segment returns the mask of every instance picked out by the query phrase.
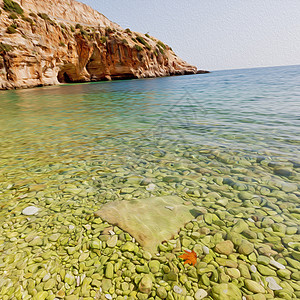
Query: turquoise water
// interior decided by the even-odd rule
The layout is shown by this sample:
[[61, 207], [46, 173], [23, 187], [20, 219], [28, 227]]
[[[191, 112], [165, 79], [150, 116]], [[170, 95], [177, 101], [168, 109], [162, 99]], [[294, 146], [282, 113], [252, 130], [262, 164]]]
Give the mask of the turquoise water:
[[[58, 232], [69, 239], [72, 233], [62, 230], [63, 226], [81, 226], [87, 216], [97, 210], [106, 202], [167, 195], [177, 195], [195, 205], [204, 207], [223, 222], [213, 225], [203, 217], [199, 225], [226, 233], [237, 220], [253, 218], [259, 232], [257, 239], [247, 238], [258, 248], [266, 242], [277, 254], [276, 258], [288, 256], [297, 259], [300, 248], [289, 242], [299, 243], [300, 195], [300, 66], [217, 71], [210, 74], [135, 80], [66, 85], [13, 91], [0, 91], [0, 226], [2, 234], [0, 238], [0, 270], [1, 280], [12, 287], [17, 281], [26, 286], [18, 277], [33, 273], [28, 269], [30, 259], [15, 270], [16, 264], [23, 256], [14, 257], [16, 249], [33, 247], [33, 256], [50, 248], [48, 239], [51, 234]], [[33, 233], [42, 237], [44, 242], [36, 245], [24, 244], [24, 237]], [[27, 217], [22, 214], [22, 210], [31, 204], [40, 209], [40, 213], [34, 216]], [[274, 225], [272, 230], [261, 230], [271, 225], [279, 223], [280, 230]], [[202, 243], [214, 247], [213, 239]], [[298, 268], [290, 265], [292, 273]], [[1, 294], [10, 293], [6, 290], [0, 290]], [[266, 218], [268, 226], [261, 225]], [[64, 262], [69, 267], [67, 257]]]

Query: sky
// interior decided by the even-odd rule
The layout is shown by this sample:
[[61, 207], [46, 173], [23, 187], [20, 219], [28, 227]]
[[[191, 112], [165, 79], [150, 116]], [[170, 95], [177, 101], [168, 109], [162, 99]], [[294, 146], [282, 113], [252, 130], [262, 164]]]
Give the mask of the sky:
[[148, 33], [172, 47], [178, 56], [201, 69], [210, 70], [218, 70], [300, 64], [300, 0], [294, 0], [180, 0], [153, 0], [149, 1], [141, 0], [81, 0], [79, 1], [89, 5], [123, 27], [142, 33]]

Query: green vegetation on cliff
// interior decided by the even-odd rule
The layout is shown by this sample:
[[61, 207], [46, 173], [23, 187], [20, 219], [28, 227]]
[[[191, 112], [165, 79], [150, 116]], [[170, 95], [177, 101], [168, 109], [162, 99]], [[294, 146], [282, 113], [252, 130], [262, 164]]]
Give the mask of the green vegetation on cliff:
[[4, 43], [0, 42], [0, 54], [6, 53], [12, 50], [13, 48], [12, 46]]
[[23, 14], [24, 11], [23, 10], [18, 3], [15, 2], [11, 0], [3, 0], [4, 6], [3, 4], [3, 9], [7, 11], [14, 12], [18, 14]]

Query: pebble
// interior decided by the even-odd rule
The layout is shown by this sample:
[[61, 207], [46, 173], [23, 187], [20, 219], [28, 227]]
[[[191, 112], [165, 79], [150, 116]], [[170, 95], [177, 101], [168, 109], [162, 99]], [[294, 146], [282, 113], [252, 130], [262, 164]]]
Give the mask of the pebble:
[[282, 264], [274, 260], [270, 260], [270, 264], [278, 269], [282, 269], [282, 270], [287, 268]]
[[223, 241], [218, 243], [215, 247], [215, 251], [221, 254], [227, 255], [227, 256], [232, 253], [233, 253], [234, 247], [233, 243], [229, 240], [225, 241]]
[[151, 276], [147, 274], [145, 275], [144, 275], [139, 283], [138, 290], [143, 293], [148, 294], [150, 293], [153, 285]]
[[196, 300], [200, 300], [206, 297], [208, 294], [204, 289], [201, 289], [197, 290], [194, 296]]
[[254, 273], [258, 272], [257, 271], [257, 269], [255, 265], [251, 265], [250, 268], [250, 270]]
[[245, 287], [250, 291], [254, 293], [265, 293], [265, 290], [263, 286], [262, 286], [258, 283], [253, 280], [247, 279], [245, 281]]
[[279, 290], [284, 289], [278, 284], [277, 283], [273, 277], [267, 277], [265, 278], [268, 283], [268, 287], [272, 290]]
[[152, 183], [150, 184], [146, 187], [147, 192], [148, 191], [154, 191], [156, 187], [156, 185]]
[[209, 249], [207, 246], [204, 246], [202, 247], [204, 254], [208, 255], [210, 250]]
[[105, 298], [109, 300], [112, 300], [112, 296], [109, 294], [105, 294]]
[[22, 212], [22, 214], [26, 215], [30, 216], [28, 215], [33, 215], [37, 213], [39, 210], [40, 209], [34, 206], [29, 206], [25, 208], [24, 208]]
[[107, 242], [107, 246], [111, 248], [115, 247], [117, 245], [118, 239], [118, 235], [113, 235]]
[[238, 249], [238, 252], [241, 254], [247, 255], [251, 254], [254, 250], [254, 245], [250, 242], [246, 240], [243, 240], [241, 244]]
[[173, 211], [174, 209], [174, 207], [170, 206], [165, 206], [165, 208], [170, 210]]
[[180, 294], [183, 292], [182, 288], [178, 287], [180, 286], [174, 285], [173, 290], [175, 293]]

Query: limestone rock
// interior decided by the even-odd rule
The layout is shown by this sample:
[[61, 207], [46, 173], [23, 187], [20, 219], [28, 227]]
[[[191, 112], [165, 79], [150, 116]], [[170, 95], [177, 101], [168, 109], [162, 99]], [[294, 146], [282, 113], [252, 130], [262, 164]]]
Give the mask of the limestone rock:
[[[178, 232], [181, 227], [194, 218], [193, 212], [193, 208], [183, 204], [183, 200], [176, 196], [165, 196], [163, 197], [153, 197], [145, 199], [139, 199], [128, 201], [115, 201], [104, 204], [99, 211], [95, 213], [96, 216], [100, 216], [102, 220], [104, 220], [111, 224], [115, 225], [132, 235], [136, 241], [148, 251], [154, 253], [161, 242], [165, 240], [169, 240], [172, 236]], [[135, 244], [128, 242], [121, 247], [121, 251], [134, 251]], [[165, 209], [165, 206], [168, 206], [172, 204], [173, 210]]]
[[11, 21], [8, 17], [10, 13], [1, 9], [1, 43], [7, 47], [0, 47], [0, 89], [21, 88], [57, 84], [61, 82], [82, 82], [128, 78], [139, 78], [191, 74], [195, 74], [198, 69], [177, 57], [171, 48], [153, 37], [149, 37], [143, 34], [122, 29], [121, 27], [90, 7], [74, 0], [14, 0], [21, 5], [24, 11], [24, 17], [13, 21], [17, 24], [16, 33], [10, 34], [5, 31], [11, 25]]

